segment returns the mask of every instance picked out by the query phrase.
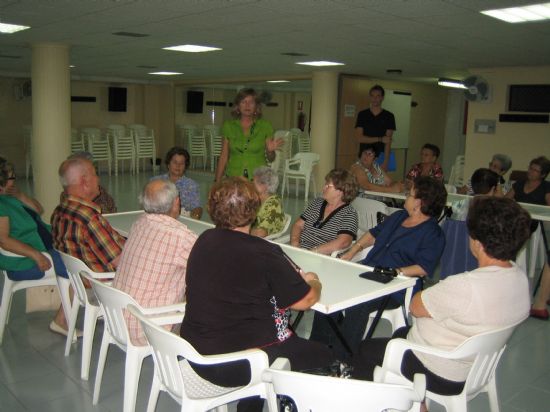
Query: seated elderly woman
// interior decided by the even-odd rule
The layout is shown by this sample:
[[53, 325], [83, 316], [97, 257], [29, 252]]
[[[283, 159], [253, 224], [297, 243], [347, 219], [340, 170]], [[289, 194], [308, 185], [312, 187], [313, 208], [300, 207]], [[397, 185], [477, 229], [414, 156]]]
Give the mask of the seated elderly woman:
[[[45, 275], [45, 271], [51, 268], [51, 262], [42, 252], [48, 253], [52, 259], [57, 275], [68, 278], [68, 275], [59, 255], [53, 248], [50, 226], [43, 222], [39, 216], [43, 209], [39, 202], [20, 191], [15, 184], [15, 176], [12, 166], [4, 159], [0, 157], [0, 247], [6, 251], [23, 256], [19, 257], [7, 256], [0, 252], [0, 268], [4, 269], [10, 279], [16, 281], [41, 279]], [[67, 322], [61, 306], [54, 319], [50, 324], [50, 329], [54, 332], [67, 335]]]
[[550, 172], [550, 160], [544, 156], [540, 156], [530, 161], [526, 180], [518, 181], [514, 183], [511, 190], [506, 195], [507, 197], [512, 198], [519, 202], [550, 206], [550, 182], [545, 180]]
[[[214, 184], [209, 193], [208, 211], [217, 228], [208, 230], [199, 236], [189, 256], [186, 277], [187, 286], [186, 293], [187, 299], [186, 314], [181, 327], [181, 336], [192, 344], [197, 351], [204, 355], [227, 353], [256, 347], [267, 353], [270, 363], [278, 357], [289, 358], [293, 371], [327, 366], [333, 361], [332, 354], [326, 346], [297, 337], [289, 326], [290, 309], [306, 310], [319, 300], [322, 286], [315, 273], [302, 271], [296, 268], [278, 245], [249, 234], [250, 228], [260, 204], [260, 198], [252, 183], [241, 177], [231, 177]], [[251, 379], [248, 361], [229, 364], [206, 366], [192, 365], [200, 376], [220, 386], [231, 387], [244, 385]], [[258, 402], [257, 409], [261, 411], [262, 402]]]
[[[511, 188], [511, 183], [505, 181], [504, 176], [512, 166], [512, 161], [508, 155], [502, 154], [494, 154], [489, 164], [488, 168], [492, 171], [498, 175], [499, 180], [496, 188], [495, 195], [500, 196], [505, 195]], [[472, 180], [470, 179], [464, 186], [457, 189], [457, 193], [463, 194], [474, 195], [474, 191], [472, 185]]]
[[[421, 278], [425, 276], [432, 276], [443, 251], [445, 243], [444, 235], [437, 221], [446, 203], [446, 191], [443, 183], [438, 180], [428, 177], [421, 177], [416, 179], [404, 203], [404, 210], [391, 214], [381, 223], [362, 236], [341, 259], [349, 260], [360, 251], [370, 246], [374, 246], [361, 263], [373, 267], [377, 266], [394, 268], [402, 275]], [[381, 300], [376, 300], [347, 309], [341, 328], [351, 348], [355, 352], [359, 345], [363, 335], [369, 314], [379, 308]], [[403, 304], [404, 298], [404, 293], [395, 293], [388, 304], [387, 308], [396, 308]], [[332, 336], [325, 327], [319, 334], [312, 332], [312, 336], [323, 342]], [[343, 349], [336, 347], [337, 355], [342, 353]], [[420, 279], [417, 283], [417, 289], [421, 286]]]
[[256, 219], [252, 225], [251, 234], [256, 236], [263, 237], [279, 232], [283, 229], [285, 221], [285, 216], [281, 199], [276, 193], [277, 191], [279, 180], [277, 173], [269, 167], [265, 166], [261, 166], [255, 170], [253, 179], [254, 185], [260, 196], [261, 205], [257, 213]]
[[[414, 321], [410, 330], [402, 328], [395, 332], [394, 337], [405, 338], [411, 342], [444, 350], [453, 350], [471, 336], [516, 324], [528, 316], [530, 302], [527, 276], [512, 261], [529, 236], [529, 214], [510, 199], [494, 197], [479, 197], [472, 202], [467, 219], [467, 224], [470, 236], [470, 249], [479, 262], [479, 269], [452, 276], [425, 290], [414, 295], [410, 309]], [[437, 357], [408, 351], [403, 358], [401, 372], [410, 380], [415, 373], [426, 374], [427, 390], [444, 395], [455, 395], [462, 391], [471, 363], [467, 361], [444, 360]], [[390, 338], [367, 339], [362, 343], [359, 355], [354, 360], [354, 377], [371, 380], [374, 367], [382, 364], [385, 348]]]
[[403, 191], [403, 184], [400, 182], [392, 182], [392, 180], [382, 169], [376, 162], [379, 154], [376, 149], [376, 145], [364, 145], [360, 146], [359, 159], [351, 166], [350, 171], [355, 177], [359, 186], [360, 190], [365, 190], [389, 193], [397, 193]]
[[200, 219], [202, 215], [202, 208], [200, 205], [200, 199], [199, 186], [194, 180], [184, 175], [190, 163], [190, 156], [187, 150], [181, 147], [176, 146], [171, 148], [167, 153], [165, 159], [165, 163], [169, 173], [152, 178], [159, 178], [168, 179], [174, 183], [178, 189], [180, 196], [180, 202], [182, 210], [182, 214], [188, 215], [195, 219]]
[[411, 182], [418, 177], [423, 176], [431, 177], [443, 181], [443, 170], [440, 164], [436, 163], [441, 151], [438, 146], [429, 143], [425, 143], [421, 150], [421, 162], [412, 166], [406, 176], [407, 181]]
[[313, 200], [292, 227], [291, 236], [291, 245], [307, 249], [319, 253], [329, 255], [335, 251], [347, 248], [356, 237], [358, 225], [358, 214], [350, 204], [357, 195], [357, 184], [354, 177], [349, 171], [341, 169], [334, 169], [326, 175], [322, 197]]
[[[499, 175], [490, 169], [484, 168], [480, 168], [474, 172], [469, 183], [472, 189], [472, 195], [477, 196], [482, 195], [493, 196], [497, 194], [497, 188], [499, 184]], [[456, 220], [465, 221], [468, 211], [471, 199], [470, 197], [453, 202], [451, 205], [452, 211], [452, 219]]]

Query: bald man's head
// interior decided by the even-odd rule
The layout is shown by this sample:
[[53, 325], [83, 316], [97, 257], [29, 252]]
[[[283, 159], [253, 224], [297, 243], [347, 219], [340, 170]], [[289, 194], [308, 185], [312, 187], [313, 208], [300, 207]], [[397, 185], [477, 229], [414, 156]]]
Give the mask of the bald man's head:
[[155, 179], [146, 184], [140, 197], [140, 201], [146, 213], [166, 214], [176, 218], [179, 214], [180, 210], [179, 199], [179, 192], [176, 186], [169, 179]]
[[64, 188], [66, 193], [80, 197], [86, 200], [92, 200], [99, 195], [99, 180], [92, 162], [84, 158], [70, 158], [64, 161], [60, 166], [58, 171], [61, 184]]

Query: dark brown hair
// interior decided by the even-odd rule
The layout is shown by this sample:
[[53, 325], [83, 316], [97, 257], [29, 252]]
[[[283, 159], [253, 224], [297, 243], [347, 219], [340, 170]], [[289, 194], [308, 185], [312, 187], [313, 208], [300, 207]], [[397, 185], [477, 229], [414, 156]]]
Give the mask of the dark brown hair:
[[415, 198], [421, 200], [421, 212], [426, 215], [436, 218], [440, 216], [446, 203], [447, 192], [442, 182], [429, 176], [422, 176], [415, 179], [414, 184]]

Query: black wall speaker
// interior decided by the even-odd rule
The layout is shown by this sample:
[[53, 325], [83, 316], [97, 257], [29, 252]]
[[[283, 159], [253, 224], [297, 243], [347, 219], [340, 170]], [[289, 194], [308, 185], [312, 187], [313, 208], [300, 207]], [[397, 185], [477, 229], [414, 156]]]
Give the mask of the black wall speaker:
[[121, 87], [109, 87], [109, 99], [108, 110], [112, 112], [126, 112], [127, 104], [127, 88]]
[[509, 92], [508, 111], [524, 112], [550, 113], [550, 85], [546, 84], [541, 84], [539, 85], [510, 85]]
[[188, 90], [187, 93], [187, 110], [186, 108], [187, 113], [203, 113], [203, 105], [204, 93], [201, 91], [196, 91]]
[[499, 121], [502, 122], [528, 123], [549, 123], [549, 115], [525, 114], [499, 114]]

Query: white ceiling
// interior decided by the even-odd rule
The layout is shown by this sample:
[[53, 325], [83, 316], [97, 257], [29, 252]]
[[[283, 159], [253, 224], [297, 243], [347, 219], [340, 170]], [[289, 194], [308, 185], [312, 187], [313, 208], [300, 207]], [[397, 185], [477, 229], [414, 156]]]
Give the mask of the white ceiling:
[[[550, 22], [510, 24], [479, 14], [480, 10], [533, 3], [537, 0], [0, 0], [0, 21], [31, 26], [30, 30], [12, 34], [0, 34], [0, 74], [29, 75], [31, 64], [31, 44], [39, 42], [59, 42], [71, 45], [71, 64], [75, 65], [73, 76], [80, 78], [113, 78], [140, 81], [154, 81], [159, 77], [146, 74], [151, 71], [168, 70], [185, 74], [168, 80], [179, 82], [227, 81], [231, 79], [308, 78], [313, 69], [293, 63], [305, 60], [334, 60], [347, 64], [335, 70], [387, 79], [386, 68], [403, 69], [402, 79], [425, 81], [441, 77], [464, 78], [470, 68], [509, 66], [550, 65]], [[160, 48], [180, 44], [196, 44], [222, 47], [223, 51], [193, 54], [161, 50]], [[115, 36], [111, 33], [122, 31], [149, 34], [140, 38]], [[293, 57], [281, 55], [286, 52], [306, 53], [308, 57]], [[151, 69], [137, 66], [156, 66]]]

